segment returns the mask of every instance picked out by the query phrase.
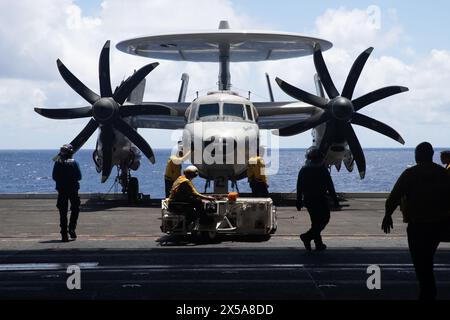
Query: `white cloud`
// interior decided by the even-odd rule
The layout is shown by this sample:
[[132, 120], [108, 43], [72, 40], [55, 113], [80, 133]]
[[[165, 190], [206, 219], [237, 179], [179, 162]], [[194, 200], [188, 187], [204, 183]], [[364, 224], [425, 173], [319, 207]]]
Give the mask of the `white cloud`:
[[[0, 148], [53, 148], [64, 142], [70, 141], [88, 120], [60, 121], [44, 119], [33, 112], [33, 106], [60, 107], [85, 106], [87, 103], [65, 84], [58, 73], [55, 62], [58, 57], [83, 82], [93, 90], [98, 92], [98, 57], [102, 46], [107, 39], [111, 39], [113, 45], [122, 40], [144, 34], [150, 34], [191, 29], [215, 29], [221, 19], [227, 19], [234, 28], [251, 27], [252, 21], [250, 17], [242, 17], [235, 13], [229, 2], [225, 0], [177, 1], [134, 1], [132, 5], [124, 1], [104, 1], [99, 15], [95, 17], [85, 16], [79, 7], [71, 0], [41, 0], [0, 1], [0, 48], [2, 55], [0, 62], [0, 125], [3, 137], [10, 137], [0, 141]], [[217, 81], [218, 66], [213, 64], [191, 64], [160, 61], [160, 65], [147, 79], [148, 88], [146, 98], [154, 100], [176, 101], [182, 72], [188, 72], [191, 76], [190, 98], [194, 96], [196, 90], [211, 89]], [[111, 53], [111, 71], [113, 88], [136, 69], [151, 61], [147, 59], [125, 55], [112, 48]], [[156, 141], [155, 147], [165, 146], [164, 139], [168, 133], [155, 130], [142, 130], [145, 137], [152, 141]], [[95, 143], [92, 138], [86, 146], [93, 147]]]
[[390, 12], [385, 16], [379, 7], [370, 7], [365, 10], [357, 9], [348, 10], [343, 7], [338, 9], [329, 9], [321, 16], [316, 19], [316, 32], [319, 36], [332, 40], [336, 47], [344, 48], [348, 51], [355, 53], [360, 52], [370, 46], [375, 46], [379, 49], [386, 49], [398, 43], [403, 33], [403, 29], [396, 20], [396, 16], [395, 12]]
[[[86, 16], [72, 0], [0, 1], [0, 48], [2, 55], [0, 62], [0, 127], [2, 138], [0, 148], [53, 148], [72, 139], [88, 120], [60, 121], [45, 119], [32, 112], [33, 106], [62, 107], [85, 106], [86, 102], [64, 83], [57, 71], [55, 60], [60, 57], [69, 69], [94, 91], [98, 91], [98, 57], [103, 43], [110, 38], [114, 46], [118, 41], [142, 35], [179, 31], [215, 29], [221, 19], [228, 19], [233, 28], [258, 29], [259, 25], [251, 17], [238, 14], [230, 1], [222, 0], [194, 0], [172, 1], [152, 0], [133, 1], [133, 6], [124, 1], [104, 1], [97, 17]], [[360, 52], [371, 45], [377, 48], [367, 65], [358, 84], [356, 96], [387, 85], [404, 85], [410, 87], [411, 92], [394, 97], [367, 108], [363, 112], [393, 126], [403, 134], [409, 145], [423, 139], [423, 132], [434, 142], [441, 145], [447, 143], [441, 128], [449, 129], [450, 91], [446, 87], [450, 80], [450, 53], [436, 48], [424, 56], [419, 56], [411, 46], [403, 48], [402, 43], [407, 34], [397, 19], [395, 11], [382, 12], [380, 29], [367, 22], [374, 17], [366, 10], [340, 8], [327, 11], [317, 19], [311, 34], [332, 41], [335, 47], [324, 54], [332, 76], [338, 88], [342, 88], [351, 65]], [[315, 72], [311, 56], [305, 58], [266, 63], [232, 64], [232, 82], [236, 88], [252, 91], [256, 101], [268, 96], [263, 72], [269, 72], [272, 77], [278, 76], [304, 89], [314, 92], [313, 76]], [[201, 64], [160, 61], [160, 66], [151, 73], [147, 80], [148, 89], [145, 98], [149, 100], [176, 100], [182, 72], [188, 72], [191, 77], [188, 98], [194, 98], [196, 90], [202, 93], [216, 87], [218, 66], [214, 64]], [[113, 86], [150, 60], [124, 54], [113, 49], [111, 53], [111, 69]], [[365, 146], [398, 146], [375, 133], [358, 130]], [[166, 146], [167, 131], [141, 130], [144, 136], [156, 147]], [[282, 141], [283, 146], [308, 146], [310, 139], [309, 133]], [[287, 99], [273, 82], [275, 97]], [[398, 56], [406, 53], [412, 62], [405, 63]], [[88, 143], [88, 147], [94, 147], [94, 138]], [[439, 125], [440, 133], [432, 131]], [[416, 129], [419, 125], [421, 129], [419, 134]]]
[[83, 17], [81, 8], [75, 5], [69, 5], [66, 10], [67, 17], [66, 24], [69, 30], [92, 29], [101, 25], [101, 19], [97, 18], [89, 17]]
[[[390, 125], [401, 133], [410, 147], [424, 140], [428, 140], [439, 146], [448, 146], [448, 140], [442, 132], [450, 132], [450, 90], [446, 89], [450, 81], [450, 52], [444, 50], [434, 49], [424, 56], [418, 56], [411, 47], [407, 48], [411, 62], [407, 63], [398, 58], [396, 52], [400, 55], [405, 52], [401, 47], [402, 39], [405, 35], [402, 27], [396, 19], [395, 10], [381, 15], [381, 28], [375, 28], [371, 25], [368, 11], [355, 9], [351, 10], [342, 9], [328, 10], [316, 20], [315, 30], [310, 33], [333, 42], [335, 47], [323, 54], [336, 86], [341, 91], [349, 71], [355, 59], [362, 51], [371, 46], [375, 46], [375, 51], [369, 59], [358, 83], [355, 93], [357, 97], [382, 87], [393, 85], [409, 86], [410, 92], [391, 97], [365, 108], [361, 112]], [[268, 64], [262, 66], [275, 75], [303, 89], [315, 92], [312, 78], [315, 72], [311, 56], [307, 58]], [[370, 131], [357, 128], [364, 146], [381, 146], [398, 147], [399, 145], [389, 139]], [[284, 143], [295, 145], [299, 143], [299, 137], [284, 139]], [[304, 144], [305, 136], [309, 139], [309, 135], [303, 135], [300, 142]]]

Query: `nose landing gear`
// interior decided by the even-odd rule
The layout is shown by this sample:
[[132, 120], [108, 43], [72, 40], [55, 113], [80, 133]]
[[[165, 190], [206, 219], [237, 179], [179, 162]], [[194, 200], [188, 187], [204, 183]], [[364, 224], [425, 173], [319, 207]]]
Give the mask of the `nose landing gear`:
[[128, 203], [133, 205], [137, 203], [140, 198], [139, 187], [139, 182], [137, 178], [135, 177], [131, 177], [130, 170], [127, 168], [120, 168], [119, 171], [119, 182], [122, 187], [122, 193], [127, 194], [128, 198]]

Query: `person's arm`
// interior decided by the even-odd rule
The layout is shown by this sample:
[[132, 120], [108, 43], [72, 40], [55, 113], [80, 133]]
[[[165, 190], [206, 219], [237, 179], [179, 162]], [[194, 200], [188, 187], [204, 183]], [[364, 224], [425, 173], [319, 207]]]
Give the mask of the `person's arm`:
[[181, 158], [181, 162], [185, 162], [190, 156], [191, 154], [191, 150], [190, 150], [182, 157]]
[[199, 198], [200, 198], [207, 201], [214, 201], [217, 200], [213, 197], [207, 196], [200, 194]]
[[54, 165], [52, 173], [52, 177], [54, 181], [57, 181], [58, 180], [60, 175], [59, 174], [59, 163], [57, 160], [54, 164]]
[[74, 161], [76, 172], [76, 177], [77, 181], [83, 180], [82, 179], [82, 175], [78, 162]]
[[387, 200], [386, 199], [385, 210], [385, 215], [388, 216], [392, 216], [392, 215], [398, 206], [400, 205], [401, 199], [406, 193], [405, 190], [406, 182], [405, 184], [406, 177], [406, 173], [404, 172], [399, 178], [395, 184]]
[[385, 215], [383, 219], [382, 225], [382, 229], [386, 234], [390, 233], [390, 230], [393, 229], [393, 224], [392, 215], [398, 206], [400, 205], [401, 199], [405, 194], [405, 188], [407, 184], [406, 181], [406, 172], [404, 172], [399, 178], [396, 183], [387, 200], [385, 206]]
[[176, 165], [180, 165], [184, 162], [190, 157], [191, 151], [188, 151], [184, 156], [180, 157], [176, 155], [171, 156], [170, 159]]
[[191, 181], [189, 181], [188, 184], [191, 190], [192, 195], [195, 197], [205, 200], [210, 201], [214, 201], [215, 199], [215, 198], [207, 196], [204, 195], [198, 192], [195, 187]]
[[296, 206], [298, 211], [300, 211], [302, 209], [303, 205], [303, 195], [302, 172], [304, 171], [300, 170], [297, 181], [297, 195]]

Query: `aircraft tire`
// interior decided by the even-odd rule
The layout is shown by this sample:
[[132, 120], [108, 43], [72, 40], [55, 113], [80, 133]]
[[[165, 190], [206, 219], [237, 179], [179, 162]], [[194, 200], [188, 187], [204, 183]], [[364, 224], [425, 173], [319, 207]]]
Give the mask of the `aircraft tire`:
[[138, 200], [139, 196], [139, 183], [137, 178], [135, 177], [131, 177], [128, 184], [128, 190], [127, 195], [128, 193], [128, 200], [129, 204], [136, 204]]
[[216, 231], [202, 231], [201, 234], [202, 239], [206, 241], [214, 241], [216, 239], [217, 233]]

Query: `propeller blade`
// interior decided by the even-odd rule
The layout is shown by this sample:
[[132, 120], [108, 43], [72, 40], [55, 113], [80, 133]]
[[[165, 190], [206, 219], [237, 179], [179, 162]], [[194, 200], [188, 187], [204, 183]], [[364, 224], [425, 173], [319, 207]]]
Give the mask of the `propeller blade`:
[[302, 133], [311, 129], [331, 119], [331, 115], [328, 111], [324, 111], [313, 115], [309, 118], [303, 121], [290, 126], [279, 130], [278, 135], [283, 137], [296, 135]]
[[155, 63], [149, 64], [143, 67], [136, 72], [121, 85], [114, 94], [114, 100], [121, 105], [122, 105], [131, 93], [148, 74], [155, 68], [160, 64], [156, 61]]
[[309, 93], [293, 86], [288, 83], [277, 77], [276, 79], [275, 79], [280, 88], [287, 94], [292, 97], [296, 99], [312, 105], [323, 109], [327, 105], [327, 101], [326, 99]]
[[330, 99], [332, 99], [340, 95], [334, 84], [332, 80], [327, 67], [324, 60], [320, 46], [317, 42], [314, 47], [314, 62], [316, 70], [319, 76]]
[[99, 77], [100, 89], [101, 97], [111, 97], [113, 96], [110, 77], [110, 41], [108, 40], [105, 44], [101, 52], [99, 62]]
[[355, 113], [353, 117], [351, 123], [368, 128], [388, 137], [404, 145], [405, 143], [404, 139], [400, 135], [396, 130], [385, 124], [379, 121], [364, 115], [357, 113]]
[[83, 107], [81, 108], [56, 109], [54, 109], [34, 108], [34, 111], [39, 114], [45, 117], [53, 119], [75, 119], [80, 118], [91, 117], [92, 115], [92, 107]]
[[95, 119], [91, 119], [82, 131], [74, 138], [70, 144], [74, 147], [74, 152], [77, 152], [86, 142], [92, 135], [95, 132], [99, 125], [97, 121]]
[[155, 104], [151, 104], [153, 105], [130, 105], [122, 106], [119, 110], [120, 115], [123, 117], [135, 116], [142, 115], [171, 115], [175, 113], [175, 110], [167, 106]]
[[123, 134], [134, 144], [141, 150], [150, 161], [153, 165], [155, 163], [155, 159], [153, 151], [149, 144], [129, 125], [124, 121], [119, 118], [114, 121], [114, 127]]
[[343, 89], [342, 96], [352, 101], [352, 99], [356, 85], [363, 69], [371, 53], [373, 52], [374, 48], [370, 47], [358, 56], [353, 65], [350, 71]]
[[366, 162], [363, 150], [354, 130], [350, 124], [346, 123], [343, 127], [345, 133], [345, 137], [349, 146], [351, 152], [358, 168], [361, 179], [364, 179], [366, 171]]
[[102, 175], [101, 182], [103, 183], [107, 180], [111, 173], [112, 169], [113, 143], [114, 145], [114, 134], [112, 126], [106, 125], [101, 127], [100, 139], [102, 147], [102, 154], [103, 158], [102, 165]]
[[373, 103], [394, 95], [405, 92], [410, 90], [406, 87], [398, 86], [388, 86], [390, 87], [385, 87], [372, 92], [365, 95], [352, 101], [353, 104], [356, 112], [367, 106]]
[[91, 104], [93, 104], [101, 98], [87, 87], [67, 69], [63, 63], [58, 58], [57, 62], [57, 66], [60, 73], [63, 78], [68, 85], [82, 97]]

